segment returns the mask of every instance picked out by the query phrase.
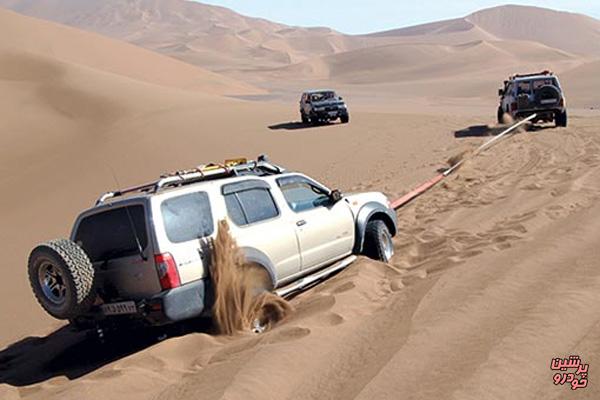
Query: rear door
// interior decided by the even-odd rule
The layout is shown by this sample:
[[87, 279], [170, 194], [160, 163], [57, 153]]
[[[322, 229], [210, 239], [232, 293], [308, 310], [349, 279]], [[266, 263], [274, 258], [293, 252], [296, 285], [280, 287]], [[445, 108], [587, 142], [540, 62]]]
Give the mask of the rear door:
[[276, 279], [280, 281], [300, 271], [300, 255], [294, 227], [282, 214], [271, 192], [272, 188], [266, 181], [257, 179], [250, 179], [224, 185], [222, 191], [228, 216], [231, 222], [230, 229], [239, 246], [259, 257], [263, 257], [265, 262], [270, 262], [275, 271]]
[[300, 175], [295, 175], [276, 179], [288, 206], [293, 211], [295, 228], [300, 247], [302, 262], [302, 269], [309, 269], [324, 265], [351, 253], [354, 244], [355, 226], [353, 214], [348, 204], [344, 201], [339, 201], [333, 205], [330, 199], [328, 190], [314, 181]]
[[116, 207], [108, 207], [81, 219], [74, 229], [72, 239], [82, 247], [94, 265], [96, 272], [96, 283], [98, 291], [106, 301], [121, 299], [131, 299], [135, 300], [147, 297], [161, 291], [160, 285], [156, 271], [154, 267], [153, 248], [149, 233], [147, 209], [144, 204], [131, 204], [126, 206]]

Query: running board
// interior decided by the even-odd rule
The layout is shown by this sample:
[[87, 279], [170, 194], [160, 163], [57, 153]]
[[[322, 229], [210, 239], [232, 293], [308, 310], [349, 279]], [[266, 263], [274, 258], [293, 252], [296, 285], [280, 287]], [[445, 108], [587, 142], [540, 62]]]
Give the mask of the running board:
[[285, 297], [295, 292], [300, 291], [304, 288], [341, 270], [346, 268], [354, 262], [358, 258], [354, 255], [351, 255], [332, 265], [313, 274], [304, 277], [287, 286], [275, 290], [275, 294], [281, 297]]

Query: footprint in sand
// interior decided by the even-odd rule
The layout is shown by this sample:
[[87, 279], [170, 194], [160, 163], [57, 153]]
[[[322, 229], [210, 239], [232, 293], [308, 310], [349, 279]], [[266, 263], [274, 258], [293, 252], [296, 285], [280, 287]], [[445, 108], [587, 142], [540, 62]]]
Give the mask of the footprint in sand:
[[331, 291], [332, 294], [337, 294], [345, 292], [351, 290], [356, 287], [355, 283], [350, 281], [351, 282], [346, 282], [340, 285], [339, 285], [332, 290]]
[[345, 322], [345, 318], [341, 315], [337, 313], [329, 313], [322, 315], [318, 316], [318, 321], [321, 326], [327, 327], [336, 326], [341, 324]]
[[283, 327], [279, 329], [272, 331], [265, 339], [265, 343], [273, 344], [278, 343], [286, 342], [300, 339], [307, 336], [311, 333], [311, 330], [308, 328], [297, 326], [293, 326], [291, 327]]

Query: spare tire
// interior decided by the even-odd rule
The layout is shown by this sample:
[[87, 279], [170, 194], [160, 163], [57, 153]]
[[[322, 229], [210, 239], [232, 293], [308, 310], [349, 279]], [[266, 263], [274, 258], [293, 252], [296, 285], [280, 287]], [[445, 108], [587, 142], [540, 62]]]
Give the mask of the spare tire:
[[94, 270], [92, 263], [83, 249], [75, 243], [66, 239], [58, 239], [49, 241], [34, 248], [30, 254], [28, 262], [28, 272], [30, 284], [36, 298], [44, 310], [57, 319], [71, 319], [88, 311], [94, 300], [93, 292]]
[[556, 87], [552, 85], [545, 85], [540, 88], [536, 91], [535, 98], [536, 104], [540, 107], [555, 107], [559, 102], [561, 98], [561, 94], [560, 90]]

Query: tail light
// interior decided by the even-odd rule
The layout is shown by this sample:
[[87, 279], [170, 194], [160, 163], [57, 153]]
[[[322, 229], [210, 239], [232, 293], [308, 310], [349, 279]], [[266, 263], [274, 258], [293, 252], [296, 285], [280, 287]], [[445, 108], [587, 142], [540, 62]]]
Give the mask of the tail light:
[[175, 288], [181, 285], [180, 279], [175, 261], [171, 254], [167, 253], [163, 253], [154, 256], [157, 271], [160, 283], [163, 290]]
[[564, 100], [562, 97], [559, 102], [559, 107], [563, 107], [564, 105]]
[[517, 102], [513, 102], [512, 104], [511, 102], [511, 111], [513, 111], [513, 112], [517, 110], [518, 106], [518, 103]]

